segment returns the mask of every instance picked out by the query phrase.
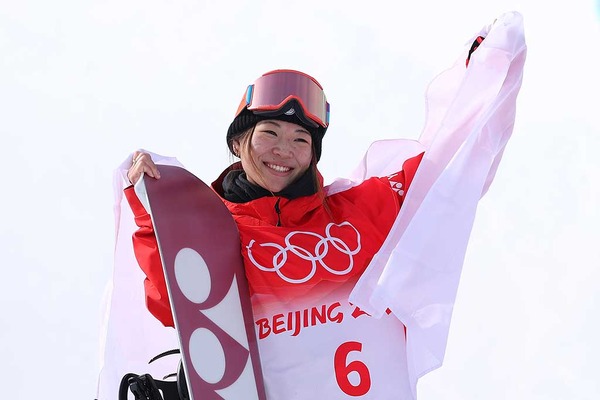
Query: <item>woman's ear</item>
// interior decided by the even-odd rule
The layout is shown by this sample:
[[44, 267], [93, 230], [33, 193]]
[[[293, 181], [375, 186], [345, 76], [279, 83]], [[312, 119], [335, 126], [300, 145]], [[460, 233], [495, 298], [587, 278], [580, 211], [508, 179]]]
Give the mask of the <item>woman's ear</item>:
[[239, 139], [234, 139], [232, 142], [232, 146], [234, 155], [239, 158], [240, 158], [240, 143]]

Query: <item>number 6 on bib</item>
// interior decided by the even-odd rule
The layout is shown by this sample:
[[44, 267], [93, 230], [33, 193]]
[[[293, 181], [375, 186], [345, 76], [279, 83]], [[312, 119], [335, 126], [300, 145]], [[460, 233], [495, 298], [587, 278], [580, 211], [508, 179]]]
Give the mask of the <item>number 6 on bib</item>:
[[[334, 357], [334, 363], [336, 380], [341, 390], [345, 393], [351, 396], [363, 396], [370, 390], [371, 384], [371, 380], [370, 373], [367, 366], [362, 362], [357, 360], [348, 362], [349, 353], [354, 352], [360, 353], [362, 349], [362, 344], [355, 341], [346, 342], [339, 346], [336, 351]], [[353, 384], [349, 379], [349, 375], [354, 372], [359, 375], [359, 383]]]

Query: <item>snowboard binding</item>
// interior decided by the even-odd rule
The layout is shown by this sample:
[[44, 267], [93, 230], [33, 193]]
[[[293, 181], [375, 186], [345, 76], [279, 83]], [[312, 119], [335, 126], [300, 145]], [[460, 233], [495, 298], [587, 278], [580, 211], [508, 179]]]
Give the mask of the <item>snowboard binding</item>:
[[[119, 400], [128, 400], [128, 394], [130, 390], [133, 394], [135, 400], [189, 400], [189, 397], [185, 375], [182, 362], [180, 360], [177, 372], [167, 375], [161, 380], [155, 379], [149, 374], [138, 375], [133, 373], [126, 374], [122, 379], [119, 388]], [[151, 359], [149, 363], [168, 355], [181, 353], [177, 348], [160, 354]], [[166, 380], [175, 376], [176, 380]]]

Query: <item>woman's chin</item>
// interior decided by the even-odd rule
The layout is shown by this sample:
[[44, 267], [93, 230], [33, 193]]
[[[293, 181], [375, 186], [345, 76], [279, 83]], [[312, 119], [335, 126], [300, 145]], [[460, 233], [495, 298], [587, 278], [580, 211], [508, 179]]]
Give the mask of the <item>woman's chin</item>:
[[266, 185], [268, 186], [264, 188], [273, 193], [277, 193], [280, 192], [285, 189], [285, 186], [281, 185]]
[[273, 193], [277, 193], [282, 191], [283, 190], [291, 183], [289, 178], [287, 179], [266, 179], [264, 183], [265, 184], [263, 187]]

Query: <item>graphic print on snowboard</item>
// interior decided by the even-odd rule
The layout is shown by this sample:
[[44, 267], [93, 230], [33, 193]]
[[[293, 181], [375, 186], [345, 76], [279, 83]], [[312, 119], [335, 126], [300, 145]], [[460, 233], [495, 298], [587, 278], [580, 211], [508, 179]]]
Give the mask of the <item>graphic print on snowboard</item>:
[[143, 177], [135, 186], [136, 194], [152, 218], [168, 288], [170, 302], [179, 339], [191, 400], [239, 398], [264, 400], [265, 397], [249, 293], [240, 251], [239, 234], [235, 223], [227, 208], [215, 193], [202, 181], [182, 168], [170, 166], [159, 166], [161, 180]]

